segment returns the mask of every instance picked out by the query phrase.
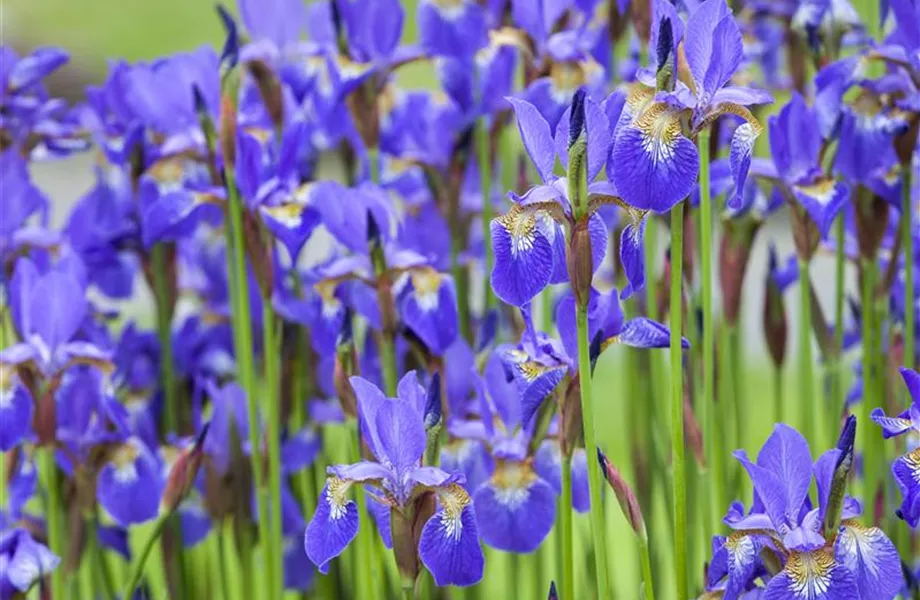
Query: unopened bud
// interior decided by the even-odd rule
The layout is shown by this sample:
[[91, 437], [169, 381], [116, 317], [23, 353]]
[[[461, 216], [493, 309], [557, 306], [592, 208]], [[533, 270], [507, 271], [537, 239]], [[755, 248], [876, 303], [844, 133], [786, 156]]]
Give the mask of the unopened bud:
[[239, 85], [239, 71], [233, 68], [224, 79], [221, 93], [219, 115], [219, 139], [224, 165], [229, 167], [235, 164], [236, 158], [237, 126], [237, 116]]
[[920, 133], [920, 117], [915, 113], [910, 113], [908, 117], [908, 125], [905, 130], [895, 137], [894, 145], [900, 164], [910, 168], [914, 150], [917, 144]]
[[586, 142], [586, 119], [585, 112], [586, 92], [583, 88], [579, 88], [574, 94], [571, 106], [569, 126], [569, 132], [568, 147], [571, 151], [577, 144]]
[[260, 60], [251, 60], [246, 63], [247, 70], [255, 82], [260, 92], [264, 106], [276, 130], [280, 131], [284, 123], [284, 104], [282, 90], [277, 76], [267, 64]]
[[[412, 524], [405, 514], [396, 508], [391, 508], [390, 520], [392, 544], [397, 566], [405, 586], [414, 586], [420, 571], [417, 548], [412, 529]], [[425, 495], [431, 495], [430, 491]]]
[[192, 447], [182, 452], [173, 465], [169, 473], [160, 504], [160, 513], [167, 514], [174, 512], [191, 491], [200, 468], [204, 457], [203, 444], [209, 428], [209, 423], [204, 426]]
[[432, 377], [429, 387], [426, 402], [424, 414], [424, 423], [426, 431], [430, 431], [441, 424], [442, 411], [441, 396], [441, 374], [436, 372]]
[[561, 408], [561, 433], [560, 442], [564, 458], [571, 457], [575, 447], [583, 434], [582, 409], [580, 395], [580, 379], [578, 374], [569, 381], [564, 393]]
[[634, 492], [618, 471], [607, 458], [602, 449], [597, 448], [597, 457], [603, 474], [608, 483], [613, 490], [623, 513], [635, 533], [643, 539], [647, 537], [646, 529], [642, 512]]
[[674, 87], [674, 81], [675, 59], [673, 29], [672, 23], [670, 18], [665, 18], [660, 22], [658, 31], [657, 52], [657, 58], [658, 60], [656, 78], [656, 87], [658, 91], [672, 91]]
[[830, 491], [826, 504], [824, 528], [825, 535], [829, 536], [835, 533], [839, 527], [842, 515], [848, 477], [854, 463], [855, 451], [855, 441], [857, 421], [855, 416], [851, 415], [844, 422], [836, 447], [840, 453], [835, 464]]
[[860, 188], [855, 207], [857, 240], [861, 257], [874, 261], [878, 255], [879, 250], [888, 230], [889, 216], [889, 206], [888, 202], [865, 188]]
[[723, 309], [726, 322], [730, 325], [737, 324], [740, 312], [744, 280], [751, 252], [753, 241], [759, 225], [754, 219], [745, 218], [740, 220], [730, 219], [725, 222], [725, 232], [722, 237], [719, 252], [719, 273], [720, 285], [723, 297]]
[[774, 277], [778, 265], [775, 248], [771, 246], [769, 252], [769, 265], [766, 276], [764, 309], [763, 316], [763, 330], [768, 349], [774, 366], [778, 368], [782, 367], [785, 360], [787, 340], [787, 321], [784, 301], [782, 292]]
[[571, 288], [576, 300], [576, 305], [582, 307], [586, 306], [589, 300], [593, 273], [593, 260], [590, 234], [588, 230], [588, 219], [585, 218], [575, 224], [572, 231], [569, 249], [566, 257], [568, 272]]
[[793, 203], [791, 215], [793, 239], [797, 255], [800, 260], [809, 261], [814, 255], [819, 245], [821, 237], [817, 226], [804, 208], [797, 204]]
[[551, 581], [551, 583], [548, 594], [547, 600], [558, 600], [558, 596], [556, 588], [555, 581]]
[[235, 21], [226, 8], [222, 5], [218, 4], [216, 8], [226, 34], [225, 40], [220, 59], [221, 74], [225, 75], [237, 65], [239, 57], [240, 39], [238, 28]]

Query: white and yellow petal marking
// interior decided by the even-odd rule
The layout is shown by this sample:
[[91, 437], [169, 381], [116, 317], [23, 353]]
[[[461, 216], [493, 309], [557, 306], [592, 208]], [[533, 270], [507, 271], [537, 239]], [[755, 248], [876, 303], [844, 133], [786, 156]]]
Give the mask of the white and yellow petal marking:
[[918, 447], [902, 457], [903, 462], [908, 468], [915, 483], [920, 484], [920, 447]]
[[441, 526], [445, 534], [449, 539], [456, 540], [460, 538], [463, 529], [462, 516], [463, 511], [471, 502], [470, 496], [464, 488], [455, 482], [443, 488], [438, 489], [439, 500], [443, 509], [440, 514]]
[[793, 552], [789, 557], [785, 569], [789, 576], [790, 586], [794, 594], [800, 598], [811, 600], [825, 596], [831, 585], [831, 576], [836, 564], [832, 553], [826, 549], [821, 549], [813, 552]]
[[537, 218], [533, 212], [521, 210], [519, 206], [515, 206], [497, 220], [510, 236], [512, 257], [516, 258], [533, 249], [535, 237], [538, 233]]
[[304, 207], [300, 204], [292, 202], [275, 206], [265, 207], [262, 210], [272, 219], [285, 227], [291, 229], [295, 229], [301, 226], [303, 222], [303, 215]]
[[668, 162], [674, 159], [677, 142], [682, 135], [681, 131], [680, 112], [663, 103], [654, 103], [641, 113], [635, 121], [633, 126], [642, 132], [642, 143], [643, 149], [650, 157], [654, 163]]
[[323, 319], [330, 320], [337, 316], [341, 308], [341, 301], [336, 297], [335, 293], [338, 281], [336, 280], [320, 280], [314, 287], [320, 298], [321, 306], [321, 314]]
[[836, 185], [834, 179], [823, 179], [813, 184], [796, 186], [797, 190], [813, 199], [822, 206], [827, 206], [834, 199], [836, 192]]
[[427, 268], [413, 271], [410, 276], [413, 285], [414, 295], [419, 308], [425, 312], [430, 312], [438, 309], [439, 297], [439, 291], [444, 277], [434, 269]]
[[498, 502], [506, 506], [510, 510], [515, 510], [526, 502], [530, 495], [530, 487], [538, 478], [529, 464], [516, 461], [499, 461], [491, 478], [491, 483], [495, 491], [495, 497]]
[[885, 542], [885, 535], [881, 530], [875, 527], [866, 527], [854, 521], [844, 521], [844, 526], [839, 535], [837, 544], [843, 551], [843, 565], [852, 572], [857, 572], [858, 569], [864, 569], [872, 578], [877, 578], [881, 571], [877, 550], [880, 543]]
[[140, 450], [137, 445], [137, 442], [132, 438], [125, 443], [119, 446], [112, 457], [111, 462], [114, 468], [114, 477], [115, 481], [121, 484], [128, 484], [136, 481], [139, 477], [136, 466], [136, 461], [140, 454]]
[[735, 533], [728, 537], [725, 543], [725, 546], [728, 552], [728, 569], [729, 573], [742, 571], [745, 567], [753, 562], [756, 557], [757, 547], [753, 539], [748, 535]]
[[336, 477], [329, 477], [327, 480], [327, 486], [326, 501], [328, 502], [330, 510], [330, 519], [334, 521], [340, 519], [346, 515], [347, 511], [348, 499], [347, 494], [353, 482]]

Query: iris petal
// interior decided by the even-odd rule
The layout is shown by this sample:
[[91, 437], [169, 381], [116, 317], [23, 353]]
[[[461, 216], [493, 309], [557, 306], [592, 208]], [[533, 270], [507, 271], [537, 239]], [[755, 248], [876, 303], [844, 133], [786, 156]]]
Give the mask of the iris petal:
[[425, 566], [432, 574], [438, 586], [452, 585], [463, 586], [473, 585], [482, 579], [484, 568], [484, 555], [480, 545], [476, 514], [466, 490], [456, 484], [452, 484], [438, 493], [441, 508], [426, 522], [419, 540], [419, 557]]
[[903, 580], [900, 559], [897, 550], [891, 541], [881, 530], [875, 527], [865, 527], [853, 521], [845, 522], [838, 535], [835, 547], [836, 560], [854, 575], [861, 598], [876, 598], [883, 599], [894, 598], [902, 588]]
[[828, 237], [832, 223], [844, 206], [849, 196], [849, 188], [844, 182], [831, 179], [824, 179], [811, 184], [793, 186], [793, 191], [796, 197], [814, 221], [824, 240]]
[[355, 502], [347, 499], [345, 494], [349, 486], [348, 482], [333, 477], [328, 479], [323, 489], [315, 512], [305, 531], [304, 545], [307, 556], [323, 574], [328, 573], [330, 559], [339, 556], [357, 535], [359, 516]]
[[537, 217], [532, 213], [523, 212], [515, 207], [505, 215], [492, 221], [491, 232], [495, 258], [495, 263], [491, 276], [491, 284], [497, 296], [505, 302], [517, 306], [522, 306], [533, 298], [549, 283], [553, 270], [554, 249], [551, 243], [537, 226]]
[[511, 552], [526, 553], [536, 550], [551, 530], [555, 517], [555, 494], [551, 486], [537, 476], [529, 466], [515, 462], [507, 462], [496, 467], [496, 471], [488, 483], [479, 488], [474, 496], [478, 523], [482, 532], [482, 538], [485, 543], [497, 549]]

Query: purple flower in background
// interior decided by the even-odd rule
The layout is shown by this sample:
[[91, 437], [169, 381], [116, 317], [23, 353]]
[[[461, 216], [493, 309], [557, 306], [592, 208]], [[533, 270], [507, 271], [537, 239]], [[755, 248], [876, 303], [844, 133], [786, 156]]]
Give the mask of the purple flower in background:
[[[920, 522], [920, 447], [896, 459], [892, 465], [892, 473], [903, 497], [901, 506], [896, 514], [915, 530]], [[916, 371], [901, 367], [900, 372], [912, 400], [911, 407], [894, 417], [887, 417], [881, 408], [874, 409], [871, 414], [872, 420], [882, 427], [885, 439], [911, 432], [920, 432], [920, 374]]]
[[427, 442], [425, 422], [426, 393], [419, 383], [413, 371], [400, 380], [397, 398], [389, 399], [374, 385], [359, 377], [350, 379], [358, 400], [360, 429], [375, 460], [329, 467], [327, 479], [314, 515], [307, 527], [304, 540], [307, 557], [325, 574], [328, 570], [330, 561], [341, 553], [356, 536], [359, 518], [356, 503], [347, 497], [352, 485], [368, 486], [375, 499], [390, 509], [391, 521], [402, 523], [415, 517], [408, 508], [426, 494], [437, 501], [438, 509], [423, 522], [417, 523], [404, 533], [419, 532], [415, 538], [398, 542], [417, 549], [418, 557], [431, 573], [438, 585], [471, 585], [481, 580], [484, 564], [473, 503], [456, 478], [436, 467], [421, 465]]
[[30, 533], [25, 529], [17, 527], [13, 529], [5, 529], [0, 535], [0, 572], [0, 598], [11, 598], [29, 591], [34, 584], [38, 582], [57, 568], [60, 562], [60, 558], [53, 554], [45, 545], [35, 541]]
[[776, 116], [769, 118], [770, 147], [777, 177], [785, 188], [805, 210], [815, 223], [823, 237], [827, 238], [832, 223], [848, 199], [850, 189], [845, 183], [826, 176], [821, 167], [822, 139], [815, 110], [807, 106], [804, 99], [796, 92], [792, 98]]
[[471, 0], [421, 0], [418, 7], [417, 18], [422, 49], [430, 56], [443, 56], [461, 58], [471, 57], [488, 42], [486, 26], [486, 13], [478, 3]]
[[161, 465], [151, 450], [139, 438], [129, 438], [126, 442], [116, 449], [112, 458], [100, 471], [97, 484], [97, 497], [101, 506], [123, 527], [145, 522], [156, 517], [160, 508], [160, 501], [165, 482], [162, 473]]
[[15, 365], [34, 364], [44, 377], [49, 377], [76, 362], [99, 364], [108, 361], [108, 353], [89, 342], [76, 340], [76, 335], [82, 326], [89, 307], [85, 298], [85, 275], [82, 264], [72, 255], [67, 255], [41, 274], [35, 263], [25, 257], [17, 261], [13, 277], [10, 283], [10, 300], [13, 322], [23, 341], [0, 351], [0, 362]]
[[32, 417], [34, 410], [34, 402], [31, 393], [15, 374], [7, 372], [7, 367], [0, 365], [0, 419], [0, 451], [7, 452], [11, 450], [23, 441], [32, 437], [31, 427]]

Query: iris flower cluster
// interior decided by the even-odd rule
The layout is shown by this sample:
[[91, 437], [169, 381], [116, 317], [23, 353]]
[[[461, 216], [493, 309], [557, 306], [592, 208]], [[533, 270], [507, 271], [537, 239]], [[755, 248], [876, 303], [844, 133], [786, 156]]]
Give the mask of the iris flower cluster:
[[[105, 77], [70, 104], [46, 80], [70, 60], [65, 49], [0, 50], [0, 482], [0, 598], [269, 598], [440, 598], [439, 587], [471, 587], [468, 598], [495, 594], [510, 567], [508, 597], [593, 598], [893, 599], [920, 595], [916, 531], [920, 518], [920, 322], [920, 1], [873, 2], [865, 16], [848, 0], [496, 0], [420, 0], [412, 13], [398, 0], [238, 0], [235, 10], [217, 7], [225, 43], [138, 62], [112, 60]], [[63, 205], [33, 181], [34, 164], [92, 153], [93, 183]], [[758, 284], [768, 361], [754, 356], [749, 315]], [[754, 461], [745, 450], [766, 421], [777, 422]], [[430, 76], [423, 88], [406, 87], [419, 68]], [[628, 530], [606, 508], [615, 497]], [[786, 295], [797, 289], [796, 321]]]

